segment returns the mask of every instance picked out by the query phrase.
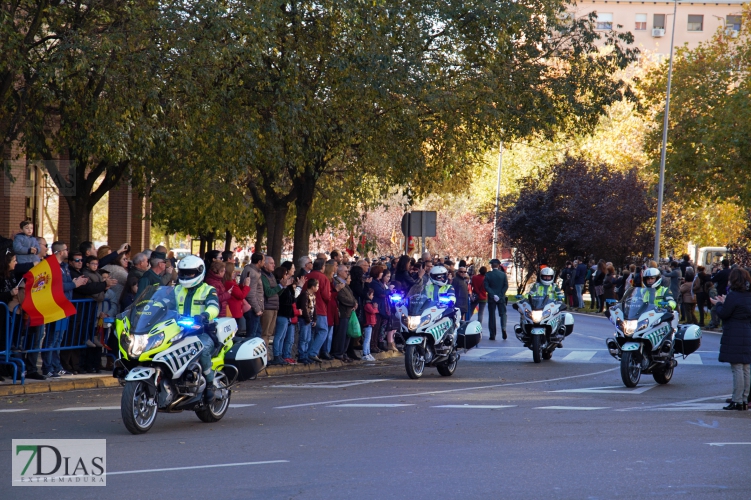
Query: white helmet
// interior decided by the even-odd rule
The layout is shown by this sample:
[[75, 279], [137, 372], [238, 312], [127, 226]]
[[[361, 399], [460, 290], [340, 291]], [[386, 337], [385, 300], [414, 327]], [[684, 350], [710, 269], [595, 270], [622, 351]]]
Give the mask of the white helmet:
[[546, 267], [541, 270], [540, 275], [540, 282], [544, 285], [548, 286], [553, 284], [555, 273], [550, 267]]
[[201, 283], [205, 275], [205, 265], [203, 260], [196, 256], [192, 255], [188, 255], [179, 261], [177, 266], [178, 270], [178, 280], [179, 284], [186, 288], [192, 288]]
[[[642, 277], [642, 281], [645, 287], [650, 288], [658, 288], [662, 281], [662, 276], [661, 272], [657, 269], [653, 268], [647, 268], [643, 273]], [[648, 284], [647, 281], [650, 278], [655, 278], [655, 280], [652, 284]]]
[[445, 286], [448, 282], [448, 270], [444, 266], [438, 265], [431, 268], [430, 273], [430, 279], [432, 283], [438, 286]]

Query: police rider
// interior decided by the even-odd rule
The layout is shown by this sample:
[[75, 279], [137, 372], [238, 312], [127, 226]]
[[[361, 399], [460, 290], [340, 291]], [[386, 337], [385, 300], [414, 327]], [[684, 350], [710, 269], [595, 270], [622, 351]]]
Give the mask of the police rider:
[[456, 297], [454, 287], [448, 283], [448, 271], [442, 264], [431, 268], [429, 276], [429, 280], [424, 289], [425, 295], [433, 301], [449, 305], [448, 307], [453, 308], [456, 302]]
[[662, 280], [662, 274], [657, 268], [648, 268], [643, 272], [642, 279], [645, 289], [645, 301], [661, 308], [661, 302], [667, 302], [668, 312], [663, 318], [663, 321], [667, 321], [671, 322], [674, 318], [673, 311], [677, 308], [677, 304], [674, 299], [668, 287], [661, 286]]
[[562, 293], [558, 286], [554, 284], [555, 272], [549, 267], [544, 267], [540, 272], [540, 278], [539, 283], [535, 283], [528, 295], [528, 298], [537, 297], [547, 297], [553, 301], [557, 301], [560, 294]]
[[[182, 316], [193, 316], [198, 324], [208, 324], [219, 315], [219, 303], [215, 288], [203, 282], [206, 271], [204, 261], [193, 255], [189, 255], [180, 260], [178, 264], [178, 284], [175, 289], [178, 311]], [[206, 382], [206, 389], [204, 394], [207, 402], [212, 402], [215, 396], [213, 389], [214, 373], [212, 369], [211, 354], [214, 349], [216, 339], [211, 329], [204, 328], [204, 332], [198, 337], [204, 346], [200, 356], [200, 363]]]

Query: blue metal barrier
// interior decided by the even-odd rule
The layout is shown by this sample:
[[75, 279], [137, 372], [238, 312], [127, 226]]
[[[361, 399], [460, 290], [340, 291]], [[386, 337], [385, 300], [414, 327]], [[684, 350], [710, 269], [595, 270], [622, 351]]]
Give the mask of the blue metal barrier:
[[[0, 351], [0, 365], [13, 365], [13, 384], [17, 382], [19, 370], [21, 375], [21, 385], [25, 382], [25, 360], [28, 354], [40, 353], [87, 348], [86, 342], [93, 339], [96, 333], [97, 325], [97, 302], [91, 299], [77, 299], [71, 301], [76, 309], [76, 314], [62, 320], [40, 326], [31, 327], [21, 312], [18, 305], [11, 313], [4, 303], [0, 303], [0, 317], [4, 317], [5, 329], [5, 343], [0, 338], [0, 345], [4, 345], [4, 351]], [[54, 341], [56, 332], [63, 331], [60, 346], [51, 347]]]

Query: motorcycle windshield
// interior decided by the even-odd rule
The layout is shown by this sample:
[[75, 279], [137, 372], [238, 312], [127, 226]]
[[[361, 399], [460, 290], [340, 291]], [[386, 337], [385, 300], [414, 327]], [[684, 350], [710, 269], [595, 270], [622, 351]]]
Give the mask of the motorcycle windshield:
[[149, 286], [138, 295], [130, 308], [123, 314], [127, 314], [130, 322], [130, 332], [133, 334], [148, 334], [154, 326], [173, 317], [177, 319], [177, 304], [174, 287], [168, 286]]
[[436, 305], [434, 301], [429, 298], [425, 293], [424, 286], [421, 282], [413, 286], [410, 290], [406, 302], [409, 316], [420, 316], [425, 309]]
[[652, 302], [653, 296], [651, 295], [657, 292], [654, 289], [638, 287], [628, 289], [621, 302], [621, 308], [623, 312], [624, 319], [629, 320], [639, 319], [641, 315], [656, 308]]

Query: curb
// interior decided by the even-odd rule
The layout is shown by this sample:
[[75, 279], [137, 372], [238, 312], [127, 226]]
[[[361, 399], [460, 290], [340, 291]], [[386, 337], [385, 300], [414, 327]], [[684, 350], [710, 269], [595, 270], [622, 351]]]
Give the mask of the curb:
[[[0, 385], [0, 397], [33, 394], [53, 393], [87, 389], [120, 387], [119, 380], [108, 374], [75, 379], [71, 378], [35, 382], [27, 381], [24, 385], [18, 384]], [[307, 365], [268, 366], [259, 376], [270, 377], [274, 376], [326, 371], [332, 369], [362, 366], [362, 363], [344, 363], [338, 360], [333, 360]], [[402, 356], [399, 351], [387, 351], [372, 355], [379, 361]]]

